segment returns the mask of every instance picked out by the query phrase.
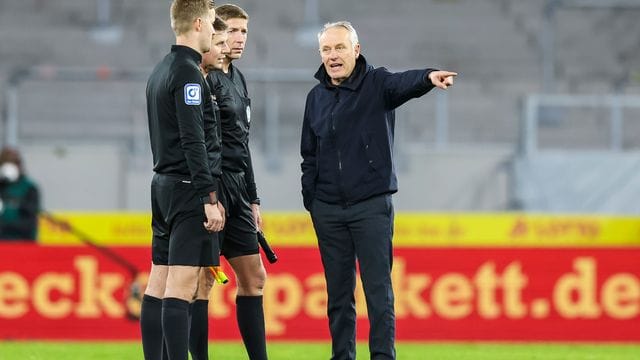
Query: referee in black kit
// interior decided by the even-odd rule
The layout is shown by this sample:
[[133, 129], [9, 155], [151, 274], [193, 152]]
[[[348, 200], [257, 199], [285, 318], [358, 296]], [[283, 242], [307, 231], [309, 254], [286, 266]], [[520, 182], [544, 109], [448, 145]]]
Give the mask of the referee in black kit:
[[233, 269], [237, 280], [236, 314], [238, 324], [249, 358], [252, 360], [267, 359], [263, 305], [263, 289], [266, 279], [266, 272], [260, 257], [257, 233], [261, 226], [261, 217], [249, 146], [249, 133], [251, 108], [244, 76], [231, 62], [242, 57], [247, 37], [248, 15], [243, 9], [235, 5], [225, 4], [216, 8], [216, 13], [227, 25], [229, 52], [226, 57], [221, 70], [210, 72], [207, 78], [219, 106], [222, 135], [222, 180], [221, 197], [226, 209], [226, 225], [222, 233], [221, 254], [225, 256]]
[[154, 163], [154, 175], [151, 186], [152, 216], [152, 266], [142, 305], [141, 320], [142, 343], [145, 359], [161, 359], [164, 339], [169, 360], [188, 359], [189, 323], [189, 304], [196, 294], [198, 275], [201, 267], [219, 265], [218, 246], [214, 232], [222, 230], [224, 223], [223, 212], [217, 198], [217, 180], [210, 169], [205, 141], [204, 110], [211, 107], [211, 95], [199, 68], [203, 53], [209, 51], [214, 30], [212, 24], [216, 14], [211, 0], [174, 0], [171, 5], [171, 25], [176, 36], [176, 45], [172, 46], [171, 51], [154, 69], [147, 83], [147, 107], [151, 145]]

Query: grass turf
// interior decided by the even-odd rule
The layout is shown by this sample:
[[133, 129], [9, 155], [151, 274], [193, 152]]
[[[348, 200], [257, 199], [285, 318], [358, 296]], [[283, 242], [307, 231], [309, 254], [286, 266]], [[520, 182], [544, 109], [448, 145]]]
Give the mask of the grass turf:
[[[399, 342], [397, 346], [398, 359], [409, 360], [435, 359], [440, 360], [534, 360], [625, 360], [640, 359], [640, 344], [610, 344], [560, 343], [411, 343]], [[52, 359], [122, 359], [142, 359], [141, 345], [136, 342], [46, 342], [6, 341], [0, 343], [0, 359], [6, 360], [19, 359], [29, 360]], [[322, 342], [269, 342], [268, 349], [270, 359], [302, 359], [306, 360], [325, 359], [330, 358], [330, 344]], [[247, 359], [241, 342], [215, 342], [210, 344], [210, 358], [215, 359], [234, 360]], [[358, 359], [368, 359], [369, 355], [366, 343], [358, 343]]]

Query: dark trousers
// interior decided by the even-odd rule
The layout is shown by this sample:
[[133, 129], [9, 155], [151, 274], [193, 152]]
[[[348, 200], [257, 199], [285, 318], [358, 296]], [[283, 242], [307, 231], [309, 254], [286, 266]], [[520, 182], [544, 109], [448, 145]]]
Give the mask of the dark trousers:
[[369, 343], [371, 359], [395, 359], [395, 327], [394, 298], [391, 280], [393, 220], [394, 215], [391, 195], [381, 195], [347, 207], [325, 203], [316, 199], [311, 206], [311, 214], [318, 241], [327, 284], [329, 325], [332, 338], [332, 359], [355, 359], [355, 332], [356, 318], [354, 293], [356, 281], [356, 259], [358, 260], [367, 306], [370, 326]]

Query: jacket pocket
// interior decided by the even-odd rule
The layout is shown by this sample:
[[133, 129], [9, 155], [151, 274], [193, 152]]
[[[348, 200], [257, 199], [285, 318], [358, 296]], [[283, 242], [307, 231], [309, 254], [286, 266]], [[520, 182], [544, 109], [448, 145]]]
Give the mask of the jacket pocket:
[[367, 162], [369, 167], [377, 171], [378, 171], [384, 166], [381, 154], [375, 142], [368, 133], [363, 133], [362, 136], [363, 146]]

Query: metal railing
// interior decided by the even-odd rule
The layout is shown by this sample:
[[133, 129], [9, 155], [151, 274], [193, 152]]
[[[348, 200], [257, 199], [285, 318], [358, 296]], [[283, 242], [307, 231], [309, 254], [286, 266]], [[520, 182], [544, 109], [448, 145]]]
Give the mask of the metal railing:
[[538, 135], [540, 122], [540, 114], [542, 108], [551, 106], [555, 107], [574, 108], [578, 107], [585, 108], [607, 108], [609, 111], [609, 150], [614, 151], [618, 151], [622, 150], [623, 138], [624, 133], [622, 129], [625, 119], [623, 115], [623, 108], [640, 108], [640, 96], [632, 95], [580, 95], [558, 94], [532, 94], [525, 97], [521, 126], [520, 149], [525, 155], [534, 153], [538, 151], [539, 145]]

